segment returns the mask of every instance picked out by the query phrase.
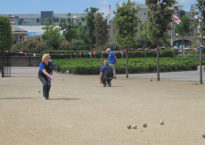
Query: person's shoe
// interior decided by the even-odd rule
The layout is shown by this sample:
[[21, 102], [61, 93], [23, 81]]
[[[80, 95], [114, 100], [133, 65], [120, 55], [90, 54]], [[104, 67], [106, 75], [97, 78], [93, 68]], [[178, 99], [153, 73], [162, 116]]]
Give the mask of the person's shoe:
[[108, 85], [104, 84], [102, 85], [105, 87]]
[[48, 100], [48, 98], [43, 97], [44, 100]]
[[111, 87], [111, 82], [110, 83], [109, 81], [108, 86]]

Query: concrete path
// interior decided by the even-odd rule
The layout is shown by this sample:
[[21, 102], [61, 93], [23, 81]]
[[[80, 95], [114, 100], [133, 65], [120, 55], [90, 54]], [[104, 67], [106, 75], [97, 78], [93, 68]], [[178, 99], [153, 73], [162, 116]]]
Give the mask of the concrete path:
[[[197, 71], [185, 71], [181, 72], [167, 72], [161, 73], [160, 78], [161, 76], [161, 79], [171, 80], [175, 80], [190, 81], [199, 81], [199, 72]], [[147, 73], [143, 74], [129, 74], [129, 77], [144, 78], [155, 79], [157, 78], [157, 74], [155, 73]], [[118, 75], [121, 77], [125, 77], [125, 75]], [[203, 72], [203, 76], [205, 76], [205, 72]], [[205, 77], [203, 79], [205, 82]]]
[[[197, 71], [184, 71], [182, 72], [167, 72], [161, 73], [161, 79], [172, 80], [192, 81], [199, 81], [199, 72]], [[11, 75], [12, 77], [25, 76], [37, 76], [38, 72], [38, 67], [12, 67], [11, 70]], [[142, 78], [155, 79], [157, 78], [157, 74], [155, 73], [145, 73], [143, 74], [129, 74], [129, 77], [133, 78]], [[117, 76], [120, 77], [125, 77], [125, 74], [121, 74]], [[204, 76], [203, 80], [205, 81], [205, 72], [203, 72], [203, 76]], [[56, 73], [55, 75], [60, 75], [60, 73]]]

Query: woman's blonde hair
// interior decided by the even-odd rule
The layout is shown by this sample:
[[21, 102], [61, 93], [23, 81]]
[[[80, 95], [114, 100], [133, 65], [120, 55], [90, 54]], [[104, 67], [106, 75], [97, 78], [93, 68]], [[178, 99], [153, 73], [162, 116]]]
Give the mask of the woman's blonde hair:
[[42, 57], [42, 61], [43, 61], [47, 58], [51, 59], [50, 58], [50, 55], [48, 54], [44, 54]]

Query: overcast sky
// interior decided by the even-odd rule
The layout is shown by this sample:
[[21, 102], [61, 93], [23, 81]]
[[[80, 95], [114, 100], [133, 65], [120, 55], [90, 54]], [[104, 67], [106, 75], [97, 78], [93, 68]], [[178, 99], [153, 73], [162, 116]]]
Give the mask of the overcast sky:
[[[56, 13], [69, 13], [67, 12], [76, 13], [80, 13], [84, 12], [85, 9], [92, 6], [92, 7], [96, 7], [100, 9], [100, 11], [105, 12], [109, 11], [108, 10], [108, 5], [111, 5], [114, 10], [116, 7], [116, 3], [120, 3], [126, 0], [2, 0], [0, 6], [0, 14], [9, 14], [28, 13], [40, 13], [40, 11], [45, 10], [53, 10], [55, 14]], [[183, 5], [186, 11], [189, 11], [190, 7], [190, 5], [194, 3], [197, 0], [177, 0], [179, 5]], [[139, 4], [144, 4], [146, 0], [131, 0], [136, 2]]]

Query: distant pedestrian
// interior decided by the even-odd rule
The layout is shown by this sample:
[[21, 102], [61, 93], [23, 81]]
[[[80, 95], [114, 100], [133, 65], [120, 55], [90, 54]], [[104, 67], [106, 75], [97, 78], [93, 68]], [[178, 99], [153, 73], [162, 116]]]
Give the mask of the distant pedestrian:
[[113, 69], [113, 73], [114, 77], [112, 78], [116, 79], [116, 66], [115, 66], [118, 62], [117, 58], [114, 52], [109, 48], [105, 51], [108, 52], [109, 56], [108, 59], [109, 57], [109, 64]]
[[42, 61], [39, 66], [39, 69], [38, 76], [40, 80], [43, 85], [43, 98], [46, 100], [50, 99], [49, 98], [49, 93], [51, 86], [51, 81], [54, 77], [53, 78], [54, 64], [53, 65], [52, 61], [50, 61], [50, 56], [48, 54], [44, 54], [42, 57]]
[[105, 60], [104, 63], [105, 64], [101, 67], [100, 72], [100, 83], [103, 84], [104, 88], [105, 87], [108, 85], [110, 88], [111, 86], [111, 82], [113, 78], [113, 70], [111, 66], [110, 67], [107, 60]]

